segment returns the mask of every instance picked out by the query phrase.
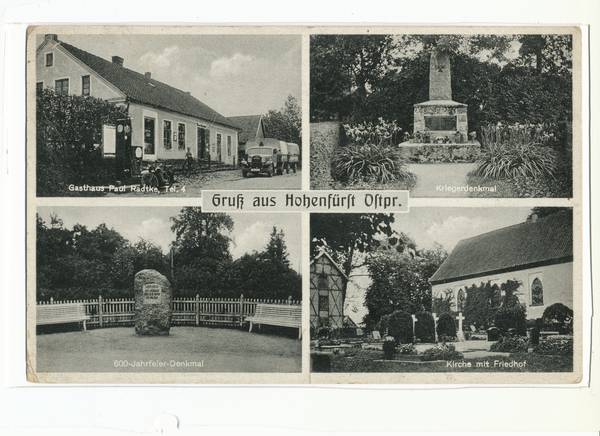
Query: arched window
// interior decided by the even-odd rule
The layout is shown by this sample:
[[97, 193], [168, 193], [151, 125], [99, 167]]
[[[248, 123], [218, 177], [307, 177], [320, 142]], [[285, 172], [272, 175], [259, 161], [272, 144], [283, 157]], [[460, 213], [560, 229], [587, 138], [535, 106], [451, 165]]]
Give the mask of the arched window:
[[533, 281], [531, 287], [531, 306], [538, 306], [543, 305], [543, 287], [542, 283], [540, 279], [536, 277]]
[[462, 288], [458, 290], [457, 297], [457, 311], [459, 312], [463, 312], [464, 310], [465, 302], [466, 298], [464, 290]]

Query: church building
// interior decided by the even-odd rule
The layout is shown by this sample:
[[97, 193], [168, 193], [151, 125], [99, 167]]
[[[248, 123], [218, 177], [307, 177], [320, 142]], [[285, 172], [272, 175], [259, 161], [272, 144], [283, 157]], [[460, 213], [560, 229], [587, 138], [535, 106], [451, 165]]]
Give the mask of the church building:
[[520, 299], [526, 306], [528, 319], [541, 318], [545, 308], [555, 303], [561, 303], [573, 309], [573, 221], [572, 210], [565, 210], [540, 218], [533, 214], [526, 222], [461, 240], [430, 280], [433, 296], [452, 295], [455, 311], [462, 311], [468, 287], [489, 282], [499, 286], [509, 280], [516, 280], [522, 284], [517, 292]]
[[150, 71], [142, 74], [124, 67], [125, 59], [114, 55], [111, 62], [59, 40], [55, 34], [48, 34], [36, 50], [36, 90], [52, 87], [56, 93], [75, 94], [94, 97], [127, 107], [132, 125], [131, 146], [143, 148], [143, 159], [149, 161], [172, 159], [184, 159], [189, 147], [194, 158], [206, 159], [232, 165], [237, 161], [238, 133], [241, 129], [236, 124], [186, 92], [152, 79]]
[[347, 276], [330, 256], [326, 252], [322, 251], [310, 262], [310, 324], [312, 328], [326, 327], [330, 327], [334, 329], [340, 329], [344, 327], [343, 294], [343, 290], [345, 283], [349, 280]]

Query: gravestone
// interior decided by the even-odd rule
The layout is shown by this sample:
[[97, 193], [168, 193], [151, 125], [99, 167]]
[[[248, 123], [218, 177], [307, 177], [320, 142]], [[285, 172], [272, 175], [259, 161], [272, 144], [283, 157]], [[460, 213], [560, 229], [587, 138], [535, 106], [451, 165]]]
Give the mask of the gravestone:
[[465, 318], [462, 314], [462, 312], [459, 312], [458, 316], [455, 318], [458, 320], [458, 324], [457, 339], [460, 342], [464, 342], [465, 338], [463, 330], [463, 321]]
[[134, 287], [135, 297], [135, 332], [139, 335], [169, 335], [172, 313], [172, 291], [171, 286], [167, 278], [154, 270], [142, 270], [135, 275]]
[[379, 331], [374, 331], [372, 332], [373, 336], [373, 339], [376, 340], [381, 340], [381, 336]]

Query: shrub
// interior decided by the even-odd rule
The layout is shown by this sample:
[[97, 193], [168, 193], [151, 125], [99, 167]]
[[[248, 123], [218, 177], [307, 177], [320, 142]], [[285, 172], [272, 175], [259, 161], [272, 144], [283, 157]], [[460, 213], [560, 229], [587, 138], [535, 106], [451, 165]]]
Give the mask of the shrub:
[[412, 178], [412, 174], [408, 171], [406, 161], [401, 152], [396, 146], [364, 145], [360, 145], [354, 144], [337, 150], [333, 158], [333, 173], [335, 178], [343, 182], [360, 181], [375, 181], [379, 183], [387, 183], [392, 181], [408, 179]]
[[529, 339], [524, 336], [517, 336], [513, 337], [507, 336], [501, 336], [498, 342], [491, 344], [490, 351], [500, 352], [523, 353], [527, 353], [529, 345]]
[[413, 337], [412, 316], [406, 312], [402, 311], [398, 311], [391, 314], [388, 321], [388, 334], [395, 338], [396, 343], [413, 343]]
[[462, 353], [458, 352], [453, 344], [437, 344], [436, 346], [425, 350], [421, 358], [421, 359], [425, 361], [442, 360], [451, 360], [462, 359], [463, 357]]
[[427, 343], [431, 343], [435, 342], [435, 325], [432, 314], [426, 311], [421, 311], [416, 314], [417, 321], [415, 325], [415, 334], [416, 338], [422, 342]]
[[325, 122], [321, 123], [312, 123], [310, 126], [310, 167], [311, 189], [331, 189], [331, 183], [333, 182], [331, 165], [333, 156], [336, 149], [343, 145], [342, 143], [345, 139], [342, 125], [338, 122]]
[[378, 323], [375, 325], [374, 330], [375, 330], [379, 331], [381, 335], [384, 335], [389, 325], [389, 319], [391, 315], [392, 314], [382, 315]]
[[383, 359], [386, 360], [391, 360], [396, 352], [396, 345], [394, 341], [385, 341], [383, 344]]
[[405, 355], [414, 355], [418, 354], [418, 352], [413, 344], [401, 344], [397, 346], [396, 350], [398, 354]]
[[525, 125], [517, 124], [504, 126], [499, 123], [495, 125], [490, 125], [482, 127], [482, 142], [483, 148], [481, 156], [477, 161], [477, 167], [474, 174], [485, 177], [496, 179], [512, 179], [519, 176], [533, 178], [546, 176], [553, 178], [558, 167], [556, 153], [552, 147], [546, 145], [551, 136], [548, 132], [549, 126], [544, 124], [532, 125]]
[[549, 338], [533, 348], [533, 353], [546, 355], [573, 356], [573, 335], [568, 335], [566, 336], [556, 336]]
[[440, 341], [442, 337], [449, 337], [455, 339], [457, 336], [457, 329], [454, 318], [451, 314], [447, 313], [443, 313], [439, 318], [437, 322], [437, 331]]
[[544, 324], [556, 324], [561, 333], [572, 333], [573, 329], [573, 310], [561, 303], [556, 303], [547, 307], [544, 311], [542, 318]]
[[502, 334], [506, 334], [510, 329], [515, 329], [518, 336], [525, 336], [527, 333], [527, 329], [525, 307], [522, 305], [518, 305], [513, 307], [504, 307], [500, 308], [495, 317], [495, 324]]

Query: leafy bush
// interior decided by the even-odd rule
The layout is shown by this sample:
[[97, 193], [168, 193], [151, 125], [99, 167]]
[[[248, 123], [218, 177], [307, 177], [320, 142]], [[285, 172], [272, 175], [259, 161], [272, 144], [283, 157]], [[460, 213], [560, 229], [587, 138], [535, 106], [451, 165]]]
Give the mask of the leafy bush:
[[389, 122], [384, 121], [383, 118], [379, 118], [379, 123], [377, 124], [370, 123], [348, 124], [344, 125], [346, 136], [350, 142], [359, 145], [397, 146], [401, 141], [401, 129], [395, 121]]
[[527, 353], [529, 345], [529, 339], [524, 336], [501, 336], [499, 340], [495, 343], [490, 346], [490, 351], [499, 352], [524, 353]]
[[117, 119], [127, 117], [126, 110], [104, 100], [78, 95], [57, 94], [51, 89], [45, 89], [36, 93], [36, 150], [37, 196], [63, 196], [69, 194], [68, 184], [83, 185], [102, 185], [114, 182], [116, 178], [114, 160], [103, 159], [100, 145], [103, 125], [115, 125]]
[[387, 183], [392, 181], [408, 179], [412, 178], [412, 174], [407, 169], [406, 161], [402, 155], [401, 150], [394, 146], [366, 145], [360, 145], [354, 144], [339, 149], [334, 156], [333, 161], [333, 173], [335, 178], [343, 182], [347, 182], [360, 180], [364, 181], [373, 180], [379, 183]]
[[435, 325], [432, 314], [426, 311], [421, 311], [416, 314], [417, 321], [415, 325], [415, 335], [417, 339], [421, 342], [428, 343], [435, 343]]
[[443, 313], [439, 318], [437, 322], [437, 332], [440, 339], [445, 336], [453, 339], [457, 337], [457, 327], [455, 323], [454, 317], [448, 313]]
[[561, 333], [572, 333], [573, 329], [573, 310], [561, 303], [556, 303], [549, 306], [545, 309], [543, 314], [542, 319], [545, 324], [555, 324]]
[[549, 126], [544, 124], [532, 125], [524, 125], [518, 124], [505, 126], [499, 123], [489, 125], [482, 128], [482, 142], [483, 148], [481, 156], [477, 161], [477, 167], [474, 174], [495, 179], [512, 179], [519, 176], [530, 178], [542, 177], [544, 176], [553, 178], [558, 167], [556, 153], [552, 147], [546, 145], [551, 136], [547, 131]]
[[413, 335], [412, 316], [406, 312], [402, 311], [398, 311], [391, 314], [388, 321], [388, 334], [395, 338], [396, 343], [413, 343]]
[[518, 336], [525, 336], [527, 333], [527, 329], [525, 307], [522, 305], [518, 305], [513, 307], [503, 307], [496, 313], [495, 320], [495, 324], [502, 334], [506, 334], [510, 329], [515, 329]]
[[463, 358], [463, 354], [457, 351], [456, 350], [453, 344], [445, 344], [438, 344], [434, 347], [425, 350], [421, 358], [421, 359], [425, 361], [442, 360], [454, 360]]
[[394, 341], [385, 341], [383, 344], [383, 359], [386, 360], [391, 360], [393, 357], [396, 351], [396, 345]]
[[414, 355], [418, 354], [418, 352], [413, 344], [401, 344], [397, 346], [396, 350], [398, 354], [405, 355]]
[[546, 355], [573, 356], [573, 335], [567, 335], [565, 336], [556, 336], [549, 338], [533, 348], [533, 353]]

